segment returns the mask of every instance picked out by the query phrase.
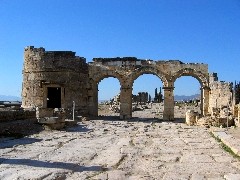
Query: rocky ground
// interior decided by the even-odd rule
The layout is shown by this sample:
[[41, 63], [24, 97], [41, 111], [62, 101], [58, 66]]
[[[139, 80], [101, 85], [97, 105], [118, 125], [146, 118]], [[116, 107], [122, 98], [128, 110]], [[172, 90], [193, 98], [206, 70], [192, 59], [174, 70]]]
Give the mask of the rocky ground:
[[10, 138], [1, 138], [0, 143], [0, 179], [107, 179], [181, 179], [194, 179], [198, 180], [205, 179], [240, 179], [240, 162], [231, 155], [223, 150], [215, 139], [211, 135], [208, 129], [202, 127], [190, 126], [185, 125], [182, 119], [184, 112], [187, 108], [175, 108], [178, 113], [179, 119], [173, 122], [164, 122], [158, 119], [162, 114], [162, 108], [159, 104], [154, 107], [133, 113], [134, 118], [128, 121], [119, 121], [115, 114], [111, 113], [112, 117], [104, 115], [108, 115], [109, 111], [101, 112], [103, 116], [89, 121], [79, 122], [76, 126], [60, 131], [45, 131], [18, 139]]

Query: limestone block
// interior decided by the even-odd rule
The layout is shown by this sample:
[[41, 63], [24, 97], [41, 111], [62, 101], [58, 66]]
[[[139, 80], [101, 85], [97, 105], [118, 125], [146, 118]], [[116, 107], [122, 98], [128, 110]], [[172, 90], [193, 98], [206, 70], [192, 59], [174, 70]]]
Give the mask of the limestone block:
[[60, 122], [60, 123], [46, 124], [44, 124], [44, 128], [47, 130], [59, 130], [63, 128], [64, 128], [65, 124], [65, 122]]
[[238, 104], [238, 123], [240, 123], [240, 104]]
[[225, 175], [224, 174], [224, 178], [227, 180], [239, 180], [240, 178], [240, 174], [237, 174], [229, 173]]
[[191, 126], [195, 124], [196, 122], [197, 113], [192, 110], [188, 110], [186, 113], [186, 124]]
[[39, 123], [44, 124], [54, 124], [60, 122], [58, 121], [62, 121], [57, 117], [47, 117], [43, 118], [39, 118], [38, 121]]
[[52, 117], [53, 115], [53, 109], [51, 108], [41, 108], [37, 107], [36, 110], [36, 117], [37, 119], [45, 117]]

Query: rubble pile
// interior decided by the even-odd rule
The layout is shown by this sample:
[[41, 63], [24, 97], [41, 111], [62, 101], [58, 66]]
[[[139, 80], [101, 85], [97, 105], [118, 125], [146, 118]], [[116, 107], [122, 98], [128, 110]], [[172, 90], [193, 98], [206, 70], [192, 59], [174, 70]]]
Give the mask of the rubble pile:
[[114, 98], [110, 100], [110, 105], [109, 110], [113, 111], [115, 113], [120, 113], [120, 93], [118, 94], [117, 95], [113, 97]]

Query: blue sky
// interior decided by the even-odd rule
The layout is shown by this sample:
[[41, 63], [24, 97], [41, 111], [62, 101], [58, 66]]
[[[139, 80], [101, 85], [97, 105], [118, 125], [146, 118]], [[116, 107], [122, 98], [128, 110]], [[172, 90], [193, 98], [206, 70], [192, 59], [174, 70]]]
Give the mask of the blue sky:
[[[21, 92], [22, 79], [23, 53], [24, 47], [31, 45], [38, 47], [43, 47], [47, 50], [68, 50], [75, 51], [77, 55], [85, 57], [89, 63], [93, 57], [116, 57], [133, 56], [141, 59], [166, 60], [173, 59], [180, 60], [186, 63], [190, 62], [203, 63], [209, 64], [209, 72], [217, 72], [220, 80], [229, 81], [240, 80], [240, 67], [239, 63], [240, 57], [240, 0], [67, 0], [21, 0], [0, 0], [0, 94], [5, 95], [13, 95], [20, 96]], [[162, 86], [161, 81], [153, 75], [143, 75], [134, 83], [133, 92], [144, 91], [148, 91], [153, 95], [155, 88]], [[199, 84], [197, 80], [193, 78], [186, 77], [179, 78], [175, 84], [175, 94], [181, 95], [184, 94], [189, 95], [199, 92]], [[119, 92], [119, 82], [115, 79], [107, 78], [100, 82], [99, 87], [99, 99], [108, 99]]]

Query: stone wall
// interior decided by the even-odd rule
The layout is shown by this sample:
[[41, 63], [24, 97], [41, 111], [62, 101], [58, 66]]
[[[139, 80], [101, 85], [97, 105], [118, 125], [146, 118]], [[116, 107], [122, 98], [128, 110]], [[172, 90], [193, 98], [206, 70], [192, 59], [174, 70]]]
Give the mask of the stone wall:
[[32, 46], [25, 48], [24, 57], [23, 79], [22, 98], [22, 108], [33, 108], [37, 107], [44, 108], [48, 108], [48, 88], [60, 88], [61, 94], [61, 107], [71, 112], [73, 105], [73, 100], [76, 105], [76, 113], [81, 115], [88, 114], [87, 106], [88, 102], [88, 95], [86, 89], [88, 82], [88, 66], [85, 59], [81, 57], [75, 56], [75, 52], [69, 51], [47, 51], [43, 48], [35, 48]]
[[20, 110], [16, 111], [10, 110], [3, 110], [5, 111], [0, 111], [0, 122], [6, 122], [18, 120], [23, 120], [28, 119], [35, 118], [36, 114], [35, 111], [28, 111]]
[[133, 104], [134, 102], [137, 103], [141, 103], [145, 104], [145, 103], [149, 102], [149, 97], [148, 92], [138, 92], [138, 95], [133, 95], [132, 98]]
[[240, 127], [240, 104], [236, 104], [238, 105], [234, 105], [233, 110], [234, 108], [234, 112], [233, 115], [235, 119], [235, 125], [238, 127]]
[[0, 136], [12, 136], [17, 137], [31, 134], [36, 133], [37, 133], [43, 130], [43, 127], [39, 124], [37, 123], [37, 119], [35, 118], [31, 118], [33, 119], [18, 120], [2, 122], [0, 122]]
[[[182, 76], [190, 76], [194, 77], [199, 80], [201, 85], [206, 91], [209, 84], [208, 73], [208, 64], [192, 63], [184, 63], [178, 60], [158, 60], [158, 61], [138, 59], [134, 57], [124, 57], [122, 58], [118, 57], [116, 58], [94, 58], [93, 62], [89, 63], [89, 79], [90, 77], [89, 86], [89, 111], [91, 115], [97, 115], [97, 111], [98, 87], [98, 83], [103, 79], [107, 77], [113, 77], [118, 79], [120, 83], [121, 87], [121, 106], [120, 117], [125, 117], [130, 118], [132, 114], [132, 90], [133, 84], [136, 79], [143, 74], [151, 74], [155, 75], [160, 78], [163, 84], [164, 96], [164, 109], [163, 116], [165, 120], [174, 120], [174, 100], [173, 95], [174, 83], [176, 79]], [[205, 95], [203, 103], [203, 112], [205, 113], [208, 108], [208, 100], [207, 91], [203, 94]]]
[[[204, 90], [203, 103], [203, 115], [208, 107], [208, 90], [209, 81], [207, 64], [193, 63], [184, 63], [178, 60], [158, 60], [158, 61], [138, 59], [134, 57], [100, 58], [94, 58], [93, 61], [87, 64], [85, 58], [75, 56], [75, 52], [69, 51], [47, 51], [43, 48], [35, 48], [31, 45], [25, 49], [24, 56], [23, 81], [22, 98], [22, 108], [52, 108], [52, 106], [59, 108], [64, 108], [69, 115], [73, 107], [73, 100], [76, 105], [76, 115], [83, 115], [98, 116], [98, 83], [103, 79], [109, 77], [113, 77], [118, 79], [121, 87], [120, 92], [120, 119], [131, 118], [132, 114], [132, 89], [134, 81], [143, 74], [153, 74], [160, 78], [163, 84], [164, 96], [164, 109], [163, 116], [164, 120], [174, 120], [174, 100], [173, 95], [174, 83], [176, 79], [182, 76], [192, 76], [199, 80], [201, 86]], [[57, 95], [50, 95], [53, 90]], [[56, 103], [53, 106], [50, 102]], [[62, 102], [54, 102], [58, 100]]]
[[238, 104], [238, 113], [237, 117], [239, 117], [237, 119], [239, 124], [240, 122], [240, 104]]
[[209, 104], [209, 111], [212, 115], [214, 109], [222, 109], [226, 107], [231, 107], [232, 103], [232, 84], [227, 82], [218, 81], [214, 81], [210, 83], [210, 87]]

